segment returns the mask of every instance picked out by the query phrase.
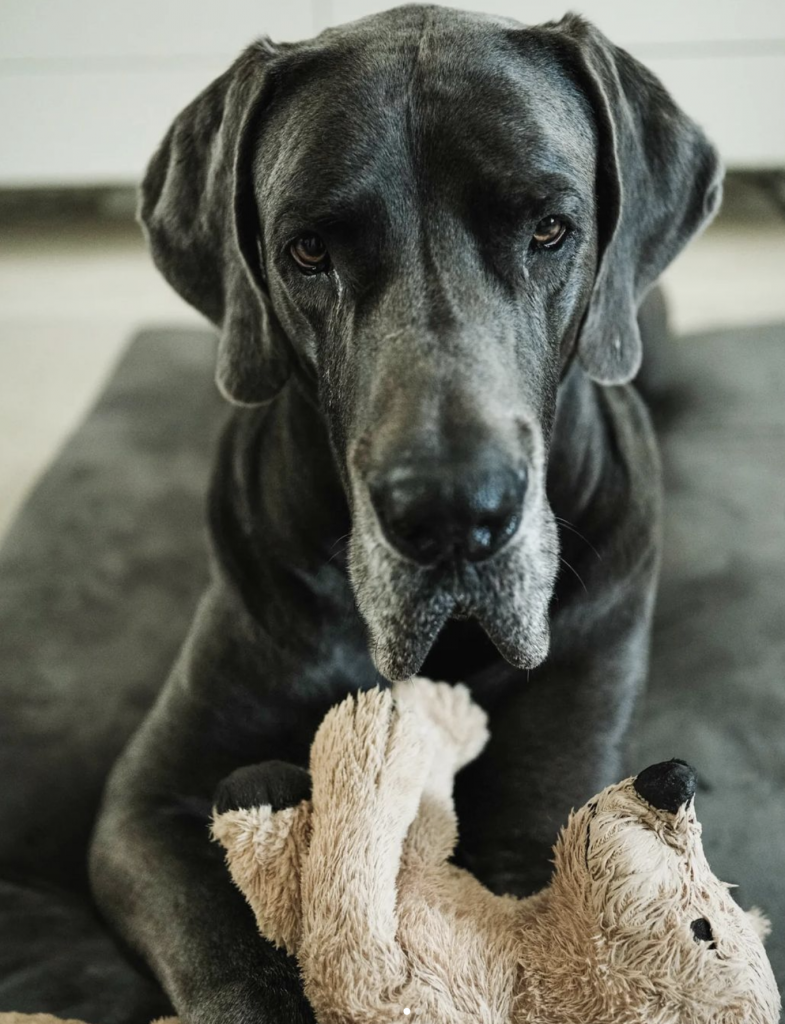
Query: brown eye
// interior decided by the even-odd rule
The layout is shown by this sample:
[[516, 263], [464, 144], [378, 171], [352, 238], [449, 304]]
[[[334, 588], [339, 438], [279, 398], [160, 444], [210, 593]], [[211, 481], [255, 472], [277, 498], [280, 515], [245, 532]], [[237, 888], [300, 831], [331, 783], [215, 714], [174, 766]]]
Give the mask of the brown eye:
[[329, 262], [326, 246], [320, 237], [312, 232], [298, 237], [290, 246], [290, 252], [293, 259], [304, 273], [313, 274], [326, 271]]
[[532, 242], [533, 248], [555, 248], [564, 238], [567, 232], [567, 226], [564, 220], [557, 216], [549, 216], [542, 219], [537, 225], [533, 234]]

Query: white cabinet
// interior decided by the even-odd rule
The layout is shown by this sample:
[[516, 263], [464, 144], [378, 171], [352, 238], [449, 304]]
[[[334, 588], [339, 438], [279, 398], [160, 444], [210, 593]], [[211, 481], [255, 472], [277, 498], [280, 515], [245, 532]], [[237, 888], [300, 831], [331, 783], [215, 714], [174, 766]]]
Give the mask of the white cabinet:
[[282, 4], [263, 0], [17, 0], [0, 1], [0, 187], [120, 185], [138, 182], [148, 159], [176, 113], [229, 64], [245, 45], [264, 34], [281, 39], [307, 38], [315, 32], [314, 0], [287, 0]]
[[[785, 42], [785, 2], [781, 0], [573, 0], [448, 0], [423, 0], [428, 3], [514, 18], [525, 25], [558, 19], [568, 11], [583, 15], [593, 21], [616, 42], [627, 47], [669, 43], [694, 43], [701, 44], [779, 39]], [[380, 0], [329, 0], [330, 22], [336, 24], [387, 9], [394, 5]]]
[[[558, 19], [568, 10], [583, 14], [598, 25], [615, 42], [628, 49], [658, 74], [679, 102], [708, 131], [729, 166], [748, 169], [785, 167], [785, 0], [571, 0], [450, 0], [449, 6], [507, 16], [529, 24]], [[331, 0], [331, 18], [336, 24], [390, 7], [382, 0]]]
[[[243, 46], [263, 33], [278, 39], [306, 38], [327, 25], [350, 20], [393, 5], [377, 0], [153, 0], [0, 0], [0, 186], [129, 184], [137, 181], [149, 156], [174, 114], [230, 62]], [[454, 6], [511, 16], [530, 23], [559, 18], [567, 8], [583, 13], [655, 70], [685, 108], [707, 129], [730, 166], [749, 168], [785, 167], [785, 0], [576, 0], [451, 0]]]
[[305, 38], [313, 33], [313, 0], [286, 0], [285, 4], [261, 0], [132, 0], [2, 0], [0, 7], [0, 59], [37, 60], [63, 60], [78, 71], [79, 61], [126, 62], [139, 58], [169, 61], [188, 57], [224, 54], [231, 58], [256, 37], [263, 34], [276, 38]]
[[780, 52], [763, 52], [756, 54], [741, 49], [732, 55], [709, 53], [699, 56], [641, 56], [666, 85], [683, 108], [703, 126], [718, 147], [727, 165], [739, 169], [785, 169], [785, 44]]

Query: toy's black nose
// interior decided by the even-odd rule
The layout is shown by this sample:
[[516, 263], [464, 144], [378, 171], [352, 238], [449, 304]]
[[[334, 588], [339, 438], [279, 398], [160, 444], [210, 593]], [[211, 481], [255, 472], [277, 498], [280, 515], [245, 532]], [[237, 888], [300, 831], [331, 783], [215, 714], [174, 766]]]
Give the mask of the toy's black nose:
[[369, 482], [371, 498], [382, 528], [391, 544], [402, 554], [423, 565], [454, 559], [478, 562], [491, 557], [514, 535], [520, 522], [527, 480], [526, 471], [490, 460], [477, 465], [433, 467], [429, 469], [395, 468]]
[[697, 777], [695, 770], [684, 761], [676, 759], [650, 766], [639, 774], [634, 783], [634, 787], [638, 794], [655, 808], [675, 813], [692, 799], [696, 791]]

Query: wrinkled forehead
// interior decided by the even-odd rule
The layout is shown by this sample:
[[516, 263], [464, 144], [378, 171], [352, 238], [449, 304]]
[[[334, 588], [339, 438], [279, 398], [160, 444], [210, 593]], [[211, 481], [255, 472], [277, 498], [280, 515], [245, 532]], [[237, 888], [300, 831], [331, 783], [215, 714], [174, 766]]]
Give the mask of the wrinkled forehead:
[[382, 197], [388, 206], [418, 196], [420, 200], [471, 202], [480, 196], [503, 201], [509, 196], [545, 198], [565, 192], [590, 200], [594, 187], [595, 135], [590, 107], [578, 88], [534, 41], [512, 42], [509, 31], [491, 23], [468, 24], [462, 31], [426, 36], [410, 32], [344, 38], [295, 59], [280, 75], [281, 86], [258, 147], [256, 166], [266, 204], [274, 208], [309, 202], [335, 208], [358, 199], [372, 203]]

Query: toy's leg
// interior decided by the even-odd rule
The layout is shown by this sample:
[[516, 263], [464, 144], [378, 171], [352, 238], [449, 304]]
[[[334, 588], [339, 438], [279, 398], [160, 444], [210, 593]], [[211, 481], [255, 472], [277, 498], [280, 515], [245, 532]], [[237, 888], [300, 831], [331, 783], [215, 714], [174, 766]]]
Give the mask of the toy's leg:
[[312, 837], [303, 877], [303, 943], [300, 957], [306, 992], [321, 1023], [350, 1020], [355, 1024], [405, 1019], [408, 975], [406, 957], [397, 942], [396, 882], [404, 839], [418, 807], [429, 762], [416, 716], [395, 704], [390, 691], [371, 691], [346, 700], [330, 712], [317, 733], [311, 753], [311, 772], [314, 779]]
[[239, 769], [220, 783], [216, 792], [212, 836], [225, 847], [230, 872], [234, 881], [246, 897], [256, 917], [260, 932], [270, 941], [295, 954], [300, 945], [302, 926], [302, 908], [300, 886], [302, 863], [308, 848], [311, 824], [310, 777], [305, 770], [287, 763], [272, 761]]
[[482, 709], [474, 703], [466, 687], [416, 678], [393, 688], [397, 704], [409, 707], [427, 726], [427, 736], [431, 765], [423, 790], [419, 809], [408, 835], [404, 850], [404, 858], [408, 863], [418, 859], [433, 863], [440, 863], [452, 854], [457, 840], [457, 823], [452, 795], [455, 775], [462, 767], [478, 756], [488, 739], [487, 717]]

